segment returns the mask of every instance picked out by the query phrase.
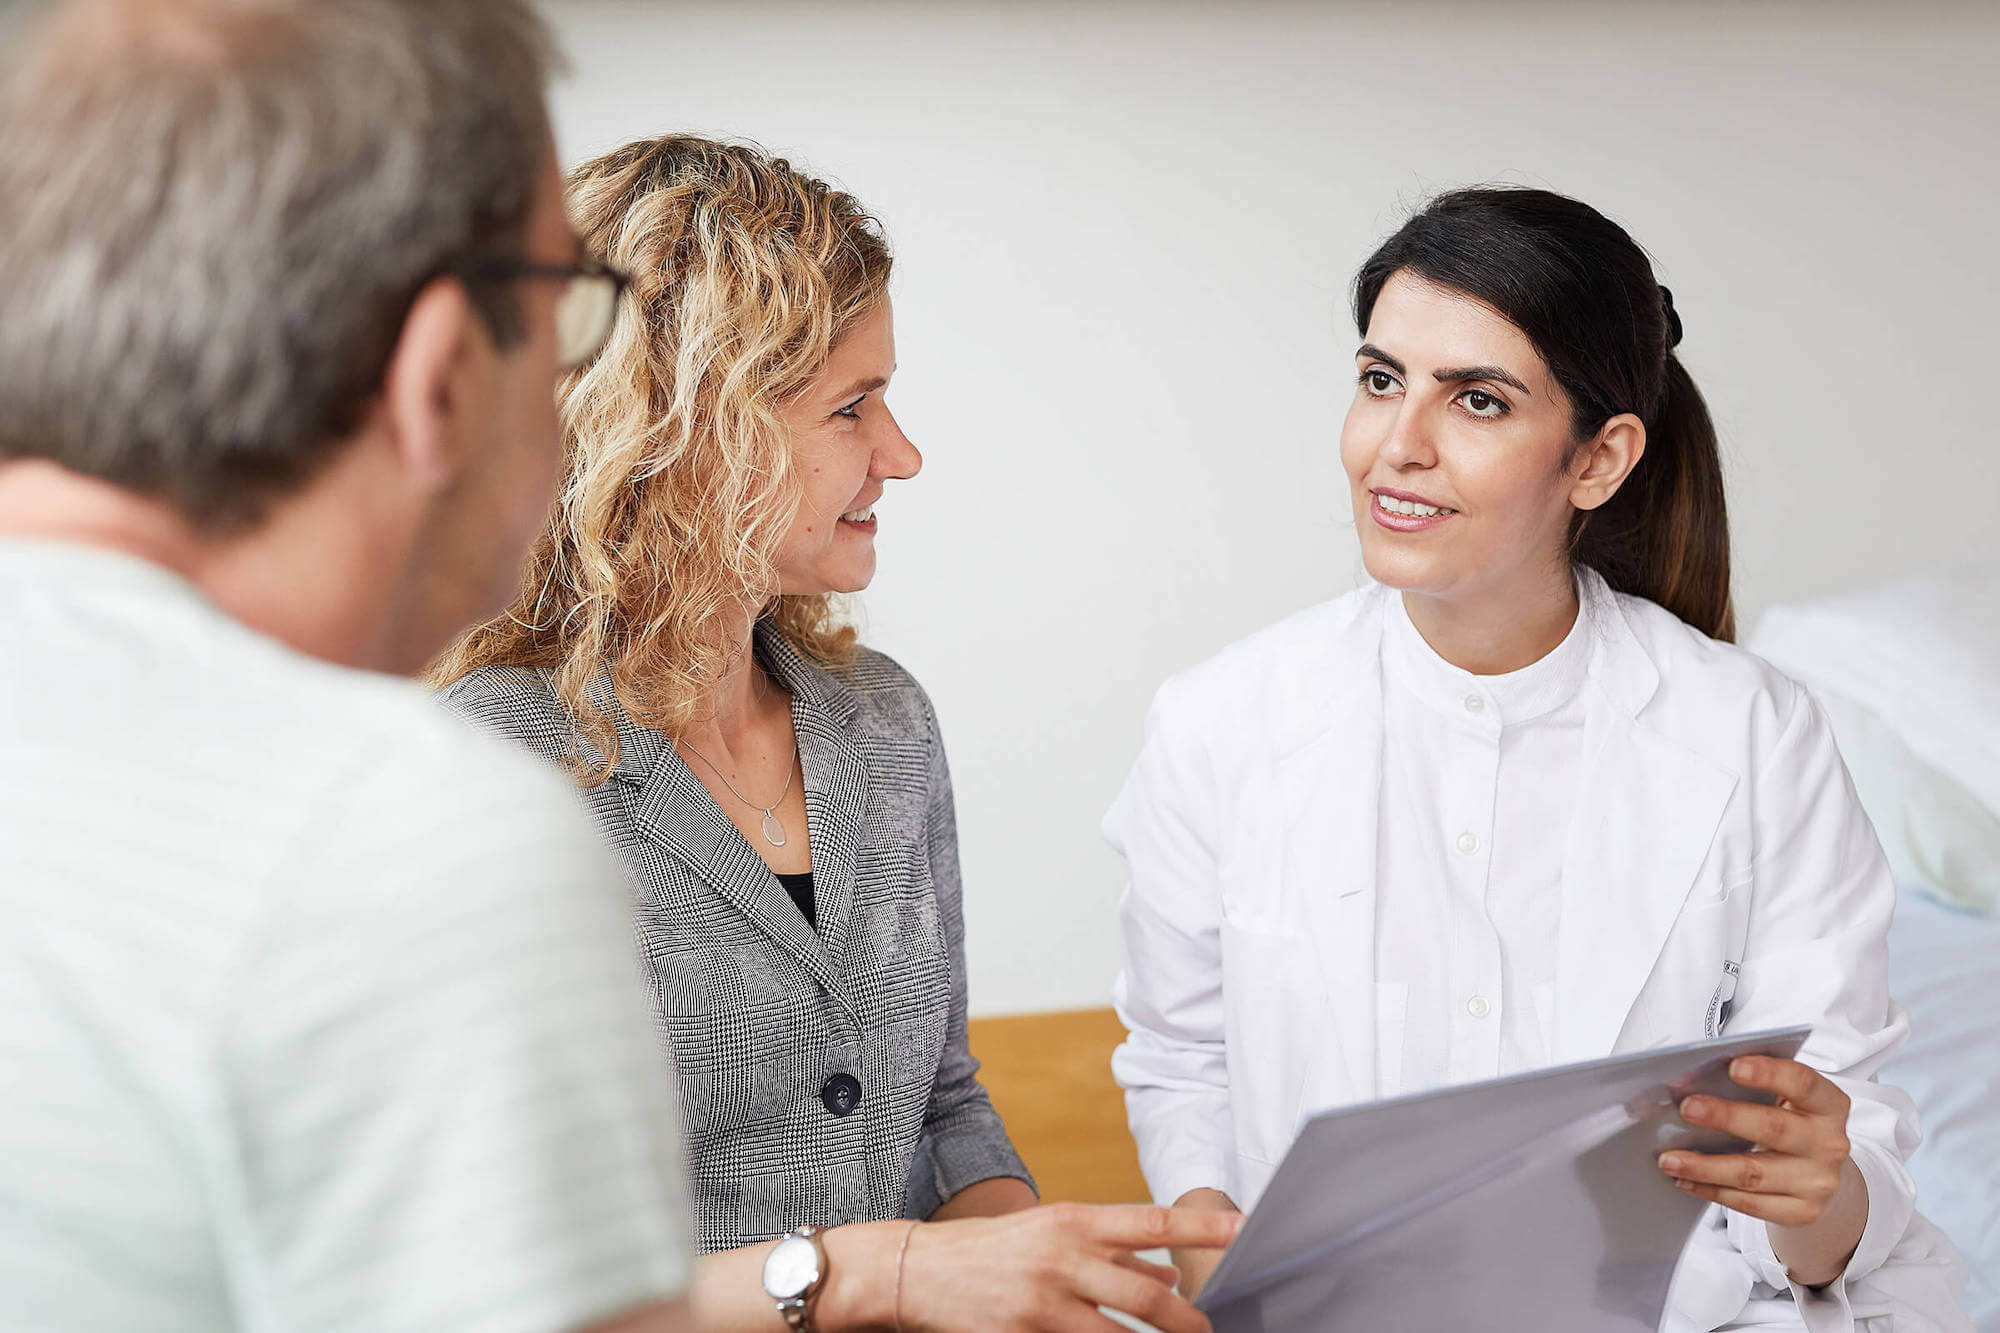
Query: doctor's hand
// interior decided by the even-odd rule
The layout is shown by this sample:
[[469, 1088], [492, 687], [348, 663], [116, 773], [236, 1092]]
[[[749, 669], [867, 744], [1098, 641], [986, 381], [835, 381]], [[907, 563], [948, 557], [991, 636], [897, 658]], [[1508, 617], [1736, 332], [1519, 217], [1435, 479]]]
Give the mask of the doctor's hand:
[[1751, 1056], [1733, 1061], [1729, 1076], [1738, 1085], [1776, 1094], [1775, 1107], [1697, 1095], [1681, 1102], [1681, 1117], [1691, 1125], [1719, 1129], [1757, 1145], [1751, 1152], [1726, 1155], [1673, 1150], [1660, 1156], [1659, 1166], [1682, 1189], [1731, 1210], [1766, 1221], [1775, 1254], [1801, 1286], [1824, 1285], [1840, 1275], [1858, 1244], [1868, 1216], [1867, 1186], [1854, 1164], [1846, 1130], [1851, 1098], [1821, 1073], [1797, 1061]]
[[[1219, 1265], [1226, 1249], [1177, 1247], [1172, 1251], [1172, 1259], [1179, 1272], [1179, 1292], [1190, 1301], [1200, 1292]], [[1240, 1223], [1241, 1213], [1231, 1199], [1221, 1191], [1205, 1188], [1199, 1188], [1187, 1192], [1175, 1202], [1176, 1209], [1206, 1212], [1235, 1218]]]
[[1226, 1247], [1241, 1221], [1238, 1216], [1160, 1207], [1053, 1204], [994, 1218], [969, 1219], [918, 1226], [912, 1234], [904, 1268], [900, 1326], [908, 1332], [1051, 1333], [1089, 1330], [1116, 1333], [1118, 1327], [1097, 1310], [1101, 1305], [1135, 1316], [1164, 1333], [1208, 1333], [1210, 1320], [1175, 1292], [1175, 1270], [1140, 1259], [1135, 1252], [1188, 1246]]

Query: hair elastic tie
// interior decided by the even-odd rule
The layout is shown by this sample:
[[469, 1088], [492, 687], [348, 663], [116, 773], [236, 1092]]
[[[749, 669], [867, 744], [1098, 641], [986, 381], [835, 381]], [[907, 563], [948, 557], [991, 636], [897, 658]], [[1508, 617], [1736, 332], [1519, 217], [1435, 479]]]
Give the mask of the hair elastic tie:
[[1671, 290], [1663, 284], [1658, 287], [1669, 331], [1669, 347], [1676, 347], [1681, 343], [1684, 331], [1682, 322], [1676, 310]]

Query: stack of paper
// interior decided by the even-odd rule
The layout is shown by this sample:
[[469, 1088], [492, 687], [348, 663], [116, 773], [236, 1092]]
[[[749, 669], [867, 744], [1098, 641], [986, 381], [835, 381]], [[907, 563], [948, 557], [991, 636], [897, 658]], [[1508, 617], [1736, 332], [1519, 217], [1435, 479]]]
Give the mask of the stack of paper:
[[1675, 1187], [1655, 1163], [1668, 1148], [1737, 1153], [1747, 1144], [1679, 1121], [1677, 1104], [1695, 1092], [1744, 1101], [1771, 1101], [1728, 1080], [1727, 1064], [1741, 1054], [1793, 1057], [1807, 1033], [1802, 1028], [1649, 1051], [1326, 1113], [1308, 1121], [1198, 1302], [1220, 1333], [1314, 1333], [1318, 1330], [1533, 1330], [1549, 1333], [1655, 1333], [1676, 1264], [1706, 1204]]

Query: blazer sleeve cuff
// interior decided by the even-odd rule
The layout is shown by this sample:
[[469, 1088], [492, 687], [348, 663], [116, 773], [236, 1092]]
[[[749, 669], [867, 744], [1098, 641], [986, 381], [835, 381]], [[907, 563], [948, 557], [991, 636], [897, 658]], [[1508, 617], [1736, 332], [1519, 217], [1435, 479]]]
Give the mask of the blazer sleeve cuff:
[[1035, 1181], [1015, 1149], [998, 1117], [989, 1111], [980, 1116], [959, 1118], [955, 1122], [929, 1129], [919, 1139], [913, 1164], [906, 1213], [913, 1219], [926, 1219], [958, 1192], [987, 1179], [1017, 1178], [1039, 1194]]

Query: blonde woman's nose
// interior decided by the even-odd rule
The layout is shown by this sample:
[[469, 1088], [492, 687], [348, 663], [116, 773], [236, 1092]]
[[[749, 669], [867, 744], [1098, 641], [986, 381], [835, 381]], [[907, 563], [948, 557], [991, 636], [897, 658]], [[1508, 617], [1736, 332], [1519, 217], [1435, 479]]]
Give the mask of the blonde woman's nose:
[[903, 432], [893, 414], [888, 414], [885, 429], [885, 438], [878, 443], [874, 453], [871, 474], [877, 477], [903, 479], [913, 478], [920, 470], [923, 463], [923, 455]]

